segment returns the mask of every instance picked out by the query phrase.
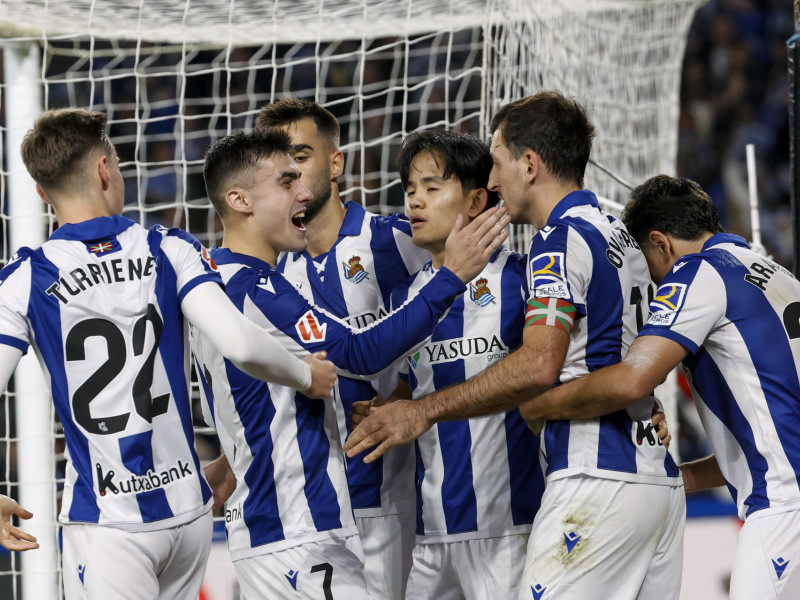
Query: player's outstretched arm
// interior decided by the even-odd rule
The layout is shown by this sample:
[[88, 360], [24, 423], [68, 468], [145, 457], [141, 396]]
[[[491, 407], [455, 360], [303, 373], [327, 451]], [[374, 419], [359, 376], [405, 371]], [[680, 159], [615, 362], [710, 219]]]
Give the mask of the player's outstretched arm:
[[23, 508], [14, 500], [4, 495], [0, 495], [0, 545], [11, 551], [23, 551], [40, 548], [35, 537], [19, 529], [11, 524], [11, 517], [15, 515], [23, 519], [29, 519], [34, 515]]
[[684, 481], [685, 491], [687, 492], [704, 490], [725, 485], [726, 483], [715, 456], [713, 455], [707, 457], [679, 465], [680, 470]]
[[620, 363], [601, 369], [552, 389], [526, 402], [519, 410], [528, 423], [539, 419], [562, 420], [594, 418], [628, 408], [650, 395], [657, 385], [663, 382], [675, 366], [686, 356], [687, 350], [679, 344], [667, 338], [658, 336], [640, 336], [635, 339], [626, 356]]
[[481, 272], [488, 263], [492, 256], [502, 244], [508, 236], [507, 226], [510, 220], [504, 208], [494, 207], [485, 211], [465, 226], [463, 215], [459, 214], [445, 243], [445, 257], [443, 266], [451, 271], [465, 283], [469, 282]]
[[267, 332], [253, 323], [237, 310], [217, 284], [205, 282], [192, 289], [184, 298], [181, 306], [184, 314], [191, 324], [208, 337], [221, 353], [243, 371], [252, 377], [292, 387], [312, 397], [323, 398], [330, 394], [335, 376], [333, 363], [315, 359], [305, 362], [295, 357]]
[[372, 462], [392, 447], [414, 440], [439, 421], [464, 419], [506, 411], [517, 407], [527, 399], [549, 388], [557, 379], [569, 345], [569, 338], [567, 332], [554, 327], [531, 327], [525, 330], [522, 347], [467, 382], [440, 390], [416, 401], [400, 400], [378, 408], [351, 433], [345, 445], [348, 456], [352, 457], [377, 444], [377, 448], [365, 458], [365, 462]]

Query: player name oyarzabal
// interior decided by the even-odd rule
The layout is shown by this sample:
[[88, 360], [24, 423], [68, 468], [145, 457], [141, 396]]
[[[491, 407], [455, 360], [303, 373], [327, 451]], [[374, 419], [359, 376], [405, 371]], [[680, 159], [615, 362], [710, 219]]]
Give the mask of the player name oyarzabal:
[[144, 475], [132, 475], [128, 478], [115, 480], [113, 470], [104, 473], [101, 465], [96, 462], [97, 479], [100, 496], [105, 496], [109, 489], [114, 495], [147, 492], [165, 486], [177, 480], [193, 475], [190, 465], [179, 459], [177, 465], [170, 467], [159, 472], [148, 470]]
[[55, 297], [64, 304], [68, 303], [71, 297], [77, 296], [82, 292], [98, 284], [110, 284], [143, 279], [155, 275], [155, 260], [153, 256], [149, 256], [144, 259], [140, 257], [125, 260], [117, 259], [100, 261], [99, 264], [89, 264], [84, 268], [79, 267], [70, 271], [68, 275], [61, 277], [46, 289], [47, 294]]
[[491, 339], [481, 337], [453, 339], [426, 345], [422, 348], [428, 361], [432, 364], [451, 361], [477, 355], [486, 355], [487, 362], [492, 362], [499, 359], [508, 354], [508, 349], [502, 342], [498, 336], [494, 335]]

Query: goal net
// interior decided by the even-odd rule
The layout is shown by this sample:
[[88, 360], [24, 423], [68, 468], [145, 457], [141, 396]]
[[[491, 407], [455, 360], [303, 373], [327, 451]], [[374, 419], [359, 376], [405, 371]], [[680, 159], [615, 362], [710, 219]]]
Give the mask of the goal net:
[[[324, 0], [222, 0], [216, 3], [185, 0], [3, 0], [0, 4], [0, 47], [4, 67], [0, 85], [1, 176], [3, 265], [19, 245], [39, 245], [55, 223], [37, 196], [18, 156], [19, 141], [39, 110], [68, 106], [98, 109], [109, 113], [109, 133], [120, 155], [126, 188], [124, 214], [147, 225], [182, 226], [210, 247], [220, 239], [221, 227], [205, 194], [202, 177], [203, 154], [211, 143], [235, 130], [251, 127], [261, 106], [284, 96], [308, 97], [327, 107], [340, 121], [346, 168], [340, 182], [343, 197], [383, 213], [402, 210], [404, 197], [394, 163], [402, 139], [413, 130], [438, 126], [487, 136], [490, 117], [501, 104], [544, 89], [557, 89], [579, 99], [589, 110], [598, 130], [596, 140], [586, 184], [618, 209], [627, 196], [626, 182], [635, 184], [656, 173], [674, 174], [677, 149], [678, 90], [686, 33], [700, 0], [371, 0], [328, 2]], [[22, 556], [0, 554], [0, 596], [12, 598], [59, 597], [55, 516], [58, 504], [63, 446], [45, 388], [33, 365], [20, 372], [0, 402], [0, 491], [21, 499], [37, 516], [27, 527], [39, 536], [42, 549]], [[530, 230], [516, 234], [516, 249], [524, 251]]]

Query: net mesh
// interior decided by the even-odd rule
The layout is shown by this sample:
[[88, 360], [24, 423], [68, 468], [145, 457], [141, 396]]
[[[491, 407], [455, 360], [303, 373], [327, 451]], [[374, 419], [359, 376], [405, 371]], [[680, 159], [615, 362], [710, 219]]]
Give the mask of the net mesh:
[[[656, 173], [674, 173], [677, 147], [678, 87], [687, 29], [700, 0], [375, 0], [328, 2], [324, 0], [225, 1], [191, 0], [67, 0], [1, 0], [0, 11], [0, 50], [7, 55], [15, 44], [32, 44], [39, 49], [40, 63], [36, 77], [45, 108], [86, 107], [108, 112], [110, 135], [120, 155], [126, 187], [125, 215], [144, 223], [184, 227], [210, 247], [220, 239], [221, 227], [206, 197], [202, 177], [202, 156], [212, 142], [238, 129], [251, 127], [261, 106], [284, 96], [310, 97], [327, 108], [340, 120], [346, 168], [339, 182], [343, 197], [384, 213], [402, 210], [404, 199], [394, 162], [402, 139], [412, 130], [437, 126], [488, 135], [488, 119], [501, 104], [543, 89], [558, 89], [586, 104], [598, 130], [592, 158], [619, 175], [617, 179], [590, 165], [586, 186], [608, 199], [614, 212], [628, 195], [623, 180], [635, 184]], [[15, 494], [17, 465], [13, 392], [4, 394], [0, 414], [0, 490]], [[3, 147], [0, 193], [4, 262], [10, 257], [8, 195], [8, 155], [18, 149]], [[0, 597], [18, 598], [19, 558], [0, 554]], [[523, 253], [531, 230], [517, 230], [512, 244]], [[0, 78], [0, 107], [13, 90]], [[43, 227], [51, 232], [55, 219], [42, 207]], [[0, 132], [7, 140], [9, 124], [4, 114]], [[54, 451], [63, 451], [63, 440], [54, 434]]]

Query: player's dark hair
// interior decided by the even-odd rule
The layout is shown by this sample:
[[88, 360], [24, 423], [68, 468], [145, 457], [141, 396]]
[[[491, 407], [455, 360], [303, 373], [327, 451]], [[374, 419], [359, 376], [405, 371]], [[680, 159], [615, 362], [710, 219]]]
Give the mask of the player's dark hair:
[[453, 177], [460, 182], [464, 193], [476, 189], [485, 188], [488, 193], [487, 208], [495, 206], [499, 200], [497, 192], [488, 190], [488, 181], [493, 164], [488, 145], [473, 136], [440, 129], [433, 129], [413, 133], [406, 137], [402, 144], [397, 161], [402, 185], [404, 189], [408, 187], [409, 174], [413, 160], [421, 153], [429, 153], [433, 159], [442, 168], [442, 178], [447, 179]]
[[255, 122], [255, 128], [260, 129], [279, 127], [284, 127], [306, 119], [311, 119], [315, 124], [319, 133], [328, 138], [337, 147], [340, 139], [340, 126], [335, 116], [325, 108], [310, 100], [299, 98], [283, 98], [275, 102], [264, 106], [260, 111]]
[[623, 212], [621, 218], [629, 232], [640, 245], [646, 244], [650, 231], [657, 231], [675, 238], [689, 241], [698, 239], [703, 233], [722, 233], [719, 214], [708, 194], [694, 181], [683, 178], [675, 178], [665, 175], [657, 175], [638, 186], [632, 191], [630, 200]]
[[36, 121], [33, 128], [27, 132], [21, 145], [21, 152], [24, 164], [33, 179], [45, 190], [59, 189], [81, 183], [82, 171], [80, 165], [94, 150], [100, 150], [109, 158], [115, 156], [115, 151], [106, 134], [107, 117], [105, 113], [74, 108], [45, 111]]
[[562, 182], [583, 187], [585, 169], [590, 155], [595, 129], [583, 107], [575, 100], [554, 91], [544, 91], [502, 106], [491, 120], [491, 132], [500, 130], [506, 145], [514, 159], [520, 158], [526, 149], [536, 152], [554, 177]]
[[292, 147], [289, 135], [284, 131], [279, 129], [263, 130], [256, 130], [249, 132], [240, 131], [221, 139], [210, 147], [205, 156], [203, 174], [208, 196], [220, 216], [226, 215], [226, 194], [233, 187], [250, 188], [253, 184], [255, 171], [261, 161], [267, 159], [275, 153], [290, 153]]

